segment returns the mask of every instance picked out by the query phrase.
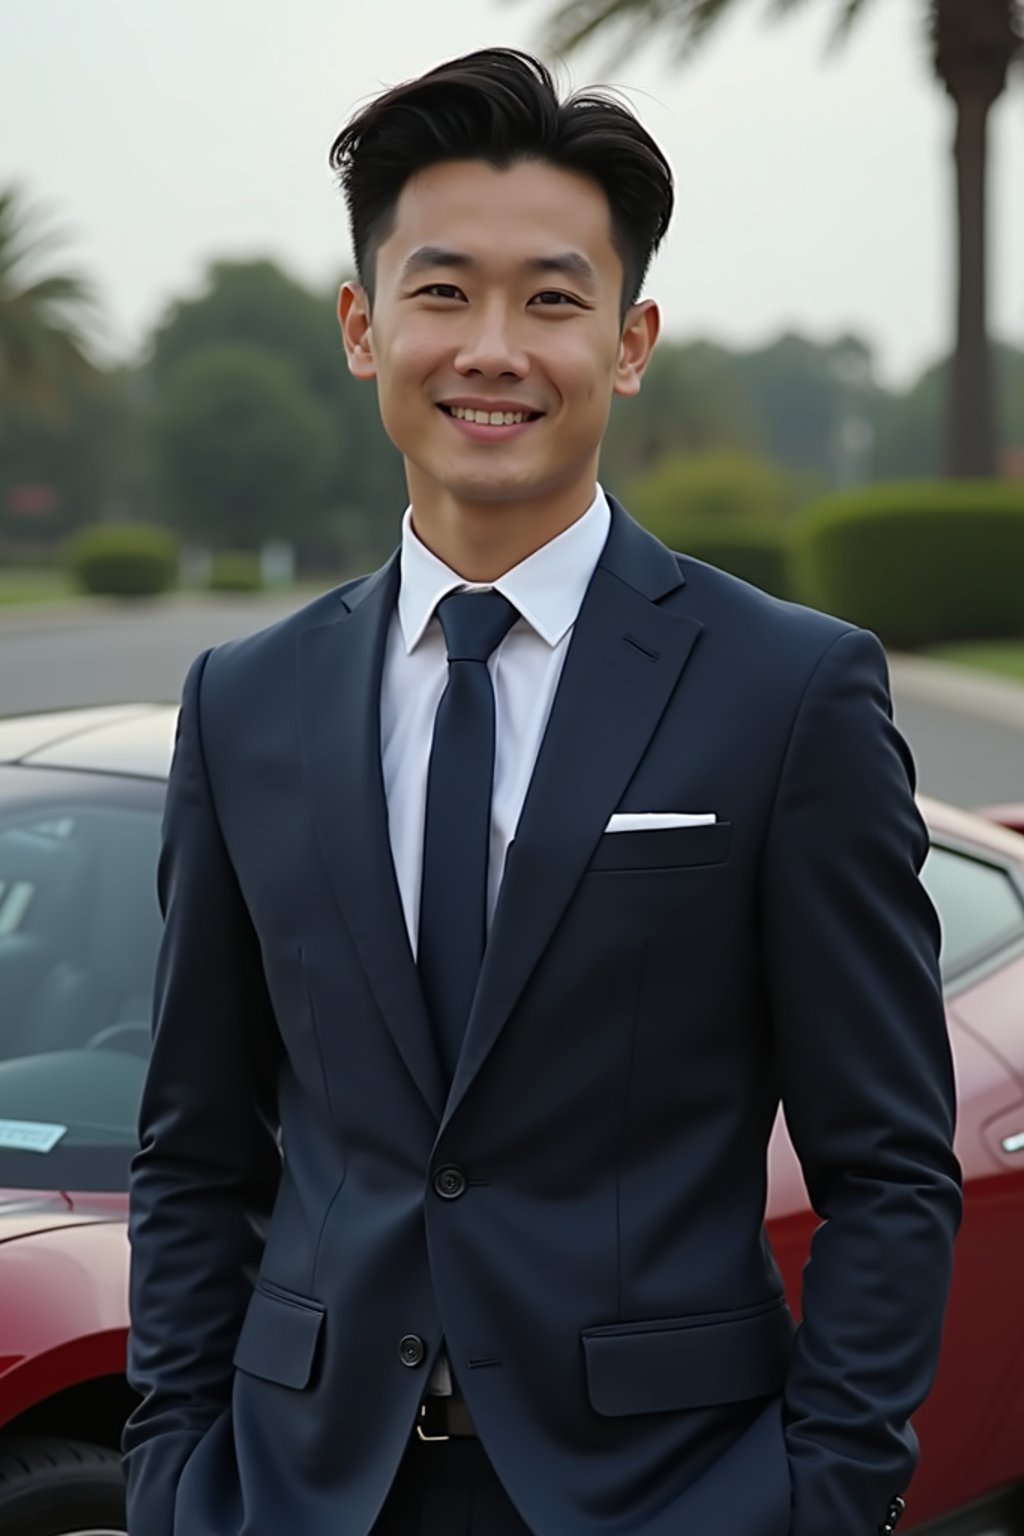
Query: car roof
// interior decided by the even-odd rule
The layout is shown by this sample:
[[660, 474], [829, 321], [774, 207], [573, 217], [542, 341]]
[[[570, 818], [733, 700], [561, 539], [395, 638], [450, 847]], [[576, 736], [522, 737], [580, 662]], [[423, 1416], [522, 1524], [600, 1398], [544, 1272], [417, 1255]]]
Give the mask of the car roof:
[[956, 842], [969, 842], [988, 850], [1005, 861], [1012, 861], [1024, 869], [1024, 836], [970, 811], [924, 796], [918, 796], [918, 803], [934, 838]]
[[178, 706], [165, 704], [137, 703], [65, 710], [0, 719], [0, 764], [18, 764], [159, 779], [168, 777]]

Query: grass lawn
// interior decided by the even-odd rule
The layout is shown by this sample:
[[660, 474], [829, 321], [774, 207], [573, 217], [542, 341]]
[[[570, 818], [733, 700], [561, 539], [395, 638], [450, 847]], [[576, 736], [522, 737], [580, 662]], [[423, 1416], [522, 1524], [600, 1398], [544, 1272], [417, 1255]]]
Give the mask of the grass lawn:
[[1024, 640], [999, 642], [965, 642], [933, 647], [930, 653], [938, 659], [998, 673], [1024, 681]]
[[0, 568], [0, 605], [57, 602], [73, 599], [79, 595], [64, 572], [58, 569], [44, 569]]

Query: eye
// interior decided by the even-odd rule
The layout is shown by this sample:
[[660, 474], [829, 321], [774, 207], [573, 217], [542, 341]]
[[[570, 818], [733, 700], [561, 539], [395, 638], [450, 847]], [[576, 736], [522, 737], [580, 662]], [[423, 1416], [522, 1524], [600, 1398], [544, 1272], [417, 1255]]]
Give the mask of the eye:
[[461, 291], [454, 285], [442, 283], [436, 283], [427, 286], [417, 291], [417, 296], [426, 296], [434, 298], [449, 299], [461, 297]]
[[535, 296], [535, 301], [540, 301], [543, 307], [558, 307], [568, 305], [580, 307], [579, 301], [567, 294], [558, 291], [548, 290]]

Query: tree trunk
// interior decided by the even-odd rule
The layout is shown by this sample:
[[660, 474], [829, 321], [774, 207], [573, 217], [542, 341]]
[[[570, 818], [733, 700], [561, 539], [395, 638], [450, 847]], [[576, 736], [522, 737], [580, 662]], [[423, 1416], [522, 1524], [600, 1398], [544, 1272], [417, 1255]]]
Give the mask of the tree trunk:
[[988, 122], [993, 99], [986, 91], [974, 90], [955, 97], [957, 117], [955, 141], [958, 235], [958, 275], [957, 338], [952, 370], [945, 441], [945, 472], [954, 477], [992, 477], [998, 472], [994, 362], [987, 321], [988, 244], [987, 203]]
[[992, 477], [997, 473], [996, 399], [993, 352], [987, 327], [987, 197], [988, 124], [992, 107], [1006, 89], [1009, 67], [1022, 48], [1021, 10], [1017, 0], [929, 0], [935, 68], [956, 108], [955, 154], [958, 228], [958, 330], [952, 372], [944, 464], [948, 475]]

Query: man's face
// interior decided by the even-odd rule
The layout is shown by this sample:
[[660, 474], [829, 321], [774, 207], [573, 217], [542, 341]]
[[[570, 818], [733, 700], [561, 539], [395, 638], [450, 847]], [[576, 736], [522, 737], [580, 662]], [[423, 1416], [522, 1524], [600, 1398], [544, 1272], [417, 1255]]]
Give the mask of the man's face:
[[601, 188], [591, 180], [542, 162], [523, 162], [501, 172], [480, 161], [460, 161], [431, 166], [406, 183], [398, 202], [393, 230], [378, 248], [372, 318], [362, 288], [345, 285], [340, 310], [350, 365], [356, 375], [377, 380], [381, 416], [388, 434], [407, 461], [413, 494], [440, 494], [471, 503], [545, 499], [592, 483], [613, 393], [634, 394], [657, 332], [657, 312], [652, 304], [636, 305], [621, 324], [622, 264], [612, 242], [609, 204]]

